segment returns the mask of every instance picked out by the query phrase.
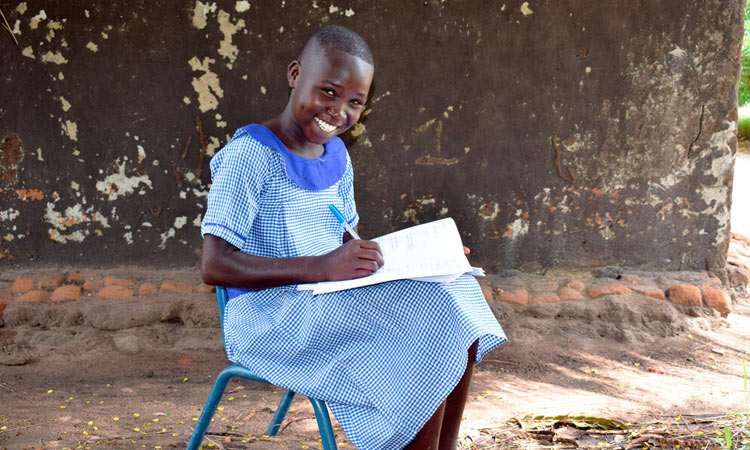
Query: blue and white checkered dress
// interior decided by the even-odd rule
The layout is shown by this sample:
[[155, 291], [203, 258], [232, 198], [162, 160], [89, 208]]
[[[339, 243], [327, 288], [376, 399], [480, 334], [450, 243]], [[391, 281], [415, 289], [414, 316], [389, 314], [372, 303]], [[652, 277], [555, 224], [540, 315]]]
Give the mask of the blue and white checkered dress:
[[[507, 339], [489, 308], [474, 277], [464, 275], [452, 283], [442, 284], [404, 280], [314, 296], [308, 291], [298, 291], [295, 286], [236, 292], [226, 307], [224, 322], [225, 346], [229, 359], [250, 368], [253, 372], [279, 386], [326, 401], [352, 443], [361, 449], [399, 449], [407, 445], [458, 383], [466, 366], [467, 350], [478, 338], [477, 364], [487, 352]], [[306, 162], [292, 153], [264, 127], [256, 125], [239, 129], [232, 139], [211, 161], [212, 185], [201, 233], [218, 236], [245, 252], [266, 257], [289, 257], [325, 254], [341, 245], [342, 228], [327, 206], [334, 203], [354, 226], [358, 220], [353, 194], [353, 172], [349, 156], [338, 137], [328, 143], [322, 160], [335, 158], [335, 146], [342, 148], [339, 164], [332, 162], [333, 171], [343, 172], [332, 185], [319, 189], [302, 189], [291, 180], [305, 177], [289, 168]]]

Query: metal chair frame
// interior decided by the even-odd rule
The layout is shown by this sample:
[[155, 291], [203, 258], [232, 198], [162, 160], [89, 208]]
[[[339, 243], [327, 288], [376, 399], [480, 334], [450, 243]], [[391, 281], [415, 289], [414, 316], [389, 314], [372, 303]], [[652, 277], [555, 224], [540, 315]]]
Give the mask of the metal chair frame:
[[[217, 377], [199, 418], [187, 447], [188, 450], [198, 450], [229, 380], [234, 377], [242, 378], [272, 385], [270, 382], [253, 374], [249, 369], [240, 365], [234, 364], [223, 369]], [[333, 450], [337, 447], [327, 407], [324, 401], [308, 397], [314, 409], [318, 426], [321, 436], [324, 450]], [[267, 436], [275, 436], [278, 432], [282, 422], [296, 394], [291, 390], [286, 390], [266, 432]], [[228, 301], [228, 295], [225, 287], [217, 286], [216, 293], [223, 339], [224, 335], [223, 324], [224, 309]]]

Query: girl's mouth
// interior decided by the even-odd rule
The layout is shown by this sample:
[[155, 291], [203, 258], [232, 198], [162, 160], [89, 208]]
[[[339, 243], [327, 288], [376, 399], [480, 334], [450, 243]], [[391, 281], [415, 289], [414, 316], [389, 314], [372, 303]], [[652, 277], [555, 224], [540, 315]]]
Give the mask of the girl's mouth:
[[320, 119], [316, 116], [314, 116], [313, 119], [316, 124], [326, 133], [330, 133], [337, 129], [338, 127], [334, 125], [328, 123]]

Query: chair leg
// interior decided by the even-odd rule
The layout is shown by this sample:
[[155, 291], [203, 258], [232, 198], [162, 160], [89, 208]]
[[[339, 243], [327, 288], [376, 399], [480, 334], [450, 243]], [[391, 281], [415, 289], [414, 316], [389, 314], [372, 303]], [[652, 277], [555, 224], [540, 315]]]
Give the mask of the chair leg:
[[316, 417], [320, 434], [322, 439], [323, 449], [326, 450], [333, 450], [337, 449], [335, 438], [327, 407], [323, 401], [311, 398], [310, 398]]
[[230, 378], [235, 375], [229, 370], [224, 370], [218, 375], [216, 380], [202, 411], [187, 447], [187, 450], [198, 450], [212, 418]]
[[272, 419], [266, 432], [266, 435], [271, 436], [276, 436], [280, 428], [280, 426], [283, 421], [294, 398], [295, 394], [292, 390], [286, 390]]

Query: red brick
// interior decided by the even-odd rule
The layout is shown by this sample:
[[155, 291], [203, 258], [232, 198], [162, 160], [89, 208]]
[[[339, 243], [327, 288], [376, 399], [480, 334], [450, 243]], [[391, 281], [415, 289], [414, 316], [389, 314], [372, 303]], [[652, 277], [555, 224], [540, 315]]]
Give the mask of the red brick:
[[[480, 286], [486, 301], [489, 302], [493, 301], [493, 289], [491, 285], [485, 284], [481, 284]], [[204, 286], [210, 287], [214, 287], [212, 286], [202, 285], [198, 288], [200, 289]]]
[[583, 294], [577, 290], [569, 287], [562, 287], [558, 289], [557, 293], [561, 301], [580, 301], [585, 299]]
[[638, 293], [645, 296], [651, 297], [656, 299], [665, 300], [666, 298], [665, 292], [661, 288], [654, 286], [649, 287], [645, 287], [641, 286], [642, 287], [633, 287], [633, 290]]
[[529, 297], [529, 305], [542, 304], [557, 303], [561, 301], [559, 296], [553, 292], [540, 292], [536, 293], [532, 293]]
[[[209, 285], [202, 283], [198, 286], [197, 290], [200, 292], [208, 293], [212, 293], [216, 290], [215, 286]], [[488, 297], [486, 293], [485, 294], [485, 298], [490, 299], [487, 301], [491, 300], [491, 293], [489, 298]], [[482, 284], [483, 293], [486, 285]]]
[[529, 301], [529, 296], [527, 290], [522, 288], [523, 289], [513, 290], [513, 291], [498, 289], [497, 294], [495, 297], [495, 301], [499, 301], [509, 303], [517, 304], [527, 306]]
[[83, 279], [82, 275], [80, 271], [74, 271], [76, 272], [71, 272], [67, 273], [65, 278], [66, 282], [71, 283], [75, 283], [79, 282]]
[[11, 289], [13, 294], [17, 294], [31, 290], [34, 288], [34, 279], [31, 277], [18, 277], [15, 281]]
[[48, 300], [49, 296], [48, 292], [44, 290], [32, 290], [23, 294], [15, 300], [19, 302], [31, 303], [35, 303], [44, 302]]
[[109, 299], [116, 299], [132, 297], [135, 293], [129, 287], [120, 285], [109, 285], [111, 286], [106, 286], [99, 290], [97, 294], [98, 298]]
[[525, 287], [525, 282], [519, 277], [512, 277], [512, 278], [505, 280], [504, 283], [505, 284], [512, 287], [518, 287], [522, 288]]
[[718, 311], [723, 316], [727, 316], [732, 310], [732, 303], [730, 295], [723, 290], [714, 287], [705, 286], [701, 288], [703, 301], [705, 305]]
[[104, 284], [102, 280], [89, 278], [85, 281], [83, 285], [83, 289], [89, 291], [96, 291], [102, 288]]
[[620, 295], [629, 293], [630, 289], [626, 286], [618, 282], [600, 282], [592, 285], [587, 288], [588, 295], [593, 298], [595, 298], [606, 295]]
[[668, 289], [667, 294], [669, 298], [673, 303], [685, 306], [702, 306], [702, 296], [701, 289], [696, 286], [679, 283], [673, 285]]
[[163, 292], [174, 292], [178, 293], [187, 294], [193, 293], [194, 289], [193, 286], [185, 282], [177, 280], [167, 280], [162, 283], [160, 290]]
[[721, 288], [722, 282], [719, 278], [715, 277], [713, 277], [704, 283], [703, 283], [701, 287], [717, 287]]
[[57, 274], [53, 274], [51, 275], [45, 275], [39, 278], [36, 286], [40, 289], [54, 289], [60, 286], [64, 281], [65, 277], [61, 275]]
[[636, 276], [629, 275], [625, 275], [621, 277], [621, 282], [627, 285], [640, 285], [644, 284], [643, 280], [640, 278]]
[[107, 276], [104, 281], [104, 286], [115, 286], [113, 285], [121, 286], [134, 287], [136, 283], [134, 280], [126, 279], [121, 279], [111, 276]]
[[140, 285], [138, 292], [138, 296], [148, 296], [156, 294], [159, 290], [159, 286], [155, 283], [149, 282], [145, 282]]
[[68, 301], [73, 300], [77, 300], [81, 295], [81, 287], [76, 285], [65, 285], [59, 287], [52, 292], [51, 299], [54, 302]]
[[579, 291], [584, 289], [585, 285], [582, 281], [578, 280], [571, 280], [566, 283], [567, 287], [572, 289], [579, 290]]
[[4, 312], [9, 302], [6, 300], [0, 300], [0, 319], [2, 319]]

